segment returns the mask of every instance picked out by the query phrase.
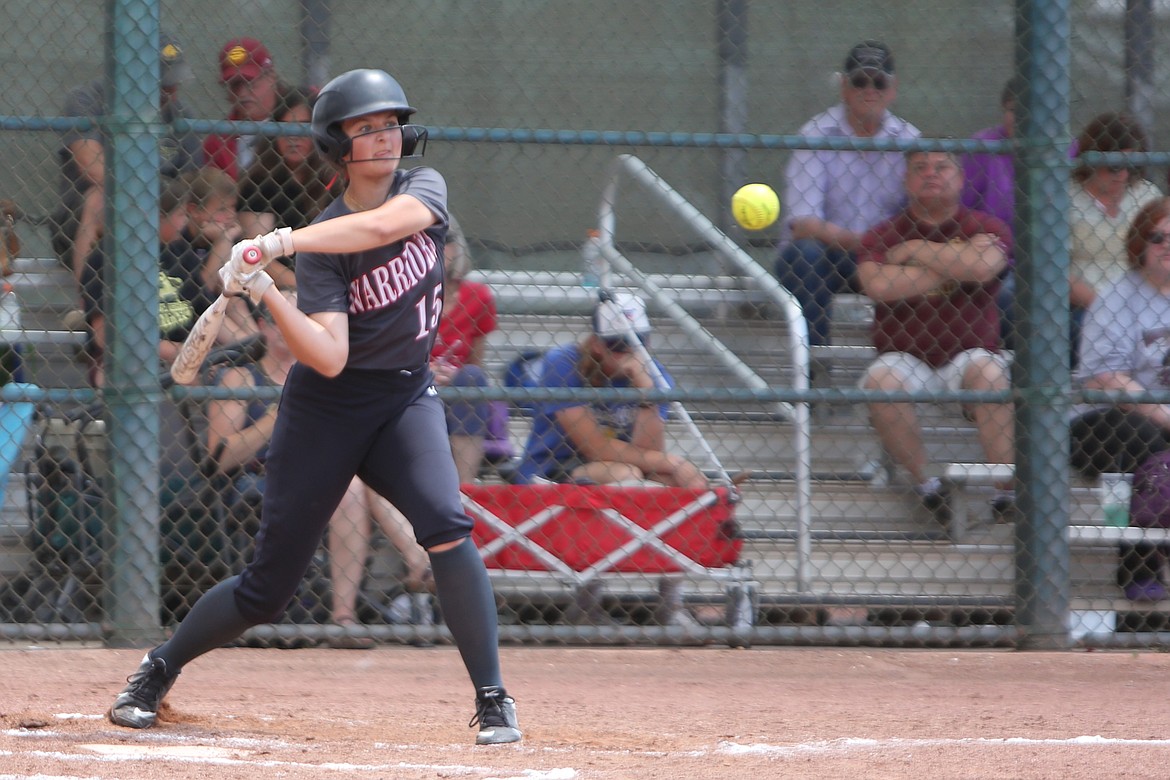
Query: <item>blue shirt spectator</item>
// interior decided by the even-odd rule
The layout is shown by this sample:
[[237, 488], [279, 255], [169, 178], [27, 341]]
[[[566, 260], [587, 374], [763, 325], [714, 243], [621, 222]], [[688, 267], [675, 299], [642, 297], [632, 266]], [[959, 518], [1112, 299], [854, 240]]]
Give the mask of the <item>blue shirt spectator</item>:
[[[518, 480], [525, 483], [544, 479], [559, 482], [608, 483], [630, 480], [651, 480], [674, 486], [706, 487], [706, 479], [694, 465], [682, 457], [665, 453], [665, 406], [634, 402], [566, 400], [536, 404], [533, 425], [518, 472]], [[579, 343], [555, 347], [544, 357], [539, 386], [552, 388], [623, 387], [653, 389], [657, 386], [646, 360], [647, 352], [629, 339], [632, 332], [644, 343], [649, 336], [649, 324], [642, 301], [634, 296], [619, 296], [617, 300], [600, 303], [593, 316], [593, 333]], [[674, 383], [657, 360], [654, 365], [668, 387]]]

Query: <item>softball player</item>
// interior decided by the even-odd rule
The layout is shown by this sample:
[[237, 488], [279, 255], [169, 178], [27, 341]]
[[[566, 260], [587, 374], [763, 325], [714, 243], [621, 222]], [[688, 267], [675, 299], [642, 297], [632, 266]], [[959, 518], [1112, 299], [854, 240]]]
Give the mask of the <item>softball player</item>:
[[[443, 305], [443, 252], [448, 223], [446, 184], [433, 168], [398, 169], [401, 158], [423, 155], [426, 129], [404, 122], [413, 112], [400, 85], [383, 70], [354, 70], [337, 77], [323, 88], [313, 109], [311, 131], [319, 151], [346, 173], [346, 190], [313, 224], [293, 232], [286, 228], [238, 244], [221, 271], [225, 291], [265, 302], [298, 361], [287, 378], [267, 461], [267, 482], [253, 559], [243, 572], [206, 592], [167, 642], [149, 652], [109, 711], [111, 722], [136, 729], [154, 725], [160, 703], [187, 662], [231, 641], [252, 626], [277, 619], [292, 598], [334, 510], [355, 474], [391, 502], [410, 519], [419, 543], [427, 549], [443, 614], [476, 690], [477, 745], [520, 741], [514, 702], [502, 686], [495, 601], [483, 561], [469, 537], [473, 523], [461, 508], [458, 478], [448, 441], [444, 413], [428, 364]], [[262, 264], [297, 251], [298, 304], [288, 303], [263, 270], [248, 272], [240, 256], [251, 246], [262, 251]]]

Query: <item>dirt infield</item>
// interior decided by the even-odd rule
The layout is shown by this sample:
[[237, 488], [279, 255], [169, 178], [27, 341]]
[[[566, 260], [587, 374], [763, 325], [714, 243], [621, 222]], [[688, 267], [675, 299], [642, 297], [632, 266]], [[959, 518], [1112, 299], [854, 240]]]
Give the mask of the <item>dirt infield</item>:
[[728, 649], [505, 648], [502, 657], [527, 737], [521, 746], [477, 748], [471, 744], [469, 687], [455, 649], [390, 647], [370, 651], [229, 649], [218, 651], [191, 664], [171, 692], [166, 722], [144, 733], [112, 727], [101, 715], [142, 653], [102, 649], [10, 648], [0, 650], [0, 778], [253, 778], [515, 778], [521, 780], [640, 780], [644, 778], [1165, 778], [1170, 770], [1170, 655], [1151, 653], [1052, 653], [798, 648]]

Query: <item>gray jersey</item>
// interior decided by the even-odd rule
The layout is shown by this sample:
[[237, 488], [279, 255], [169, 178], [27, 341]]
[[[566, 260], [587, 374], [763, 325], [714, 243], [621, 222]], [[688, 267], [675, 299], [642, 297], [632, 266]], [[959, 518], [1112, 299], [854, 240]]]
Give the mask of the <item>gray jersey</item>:
[[[349, 356], [346, 368], [416, 370], [428, 365], [443, 305], [443, 256], [448, 223], [446, 183], [436, 170], [423, 167], [396, 171], [389, 197], [407, 193], [425, 204], [436, 217], [436, 223], [425, 230], [383, 247], [350, 254], [304, 252], [297, 255], [298, 307], [307, 314], [344, 311], [349, 314]], [[352, 213], [339, 196], [315, 221], [322, 221]]]

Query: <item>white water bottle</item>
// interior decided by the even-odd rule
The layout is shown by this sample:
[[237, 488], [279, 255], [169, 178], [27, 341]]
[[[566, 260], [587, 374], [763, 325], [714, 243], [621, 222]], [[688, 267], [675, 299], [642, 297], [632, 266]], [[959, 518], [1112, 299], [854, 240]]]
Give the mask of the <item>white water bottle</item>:
[[602, 284], [605, 267], [605, 262], [601, 248], [600, 231], [591, 228], [587, 233], [587, 237], [582, 248], [583, 268], [581, 282], [582, 286], [588, 289], [598, 289]]

